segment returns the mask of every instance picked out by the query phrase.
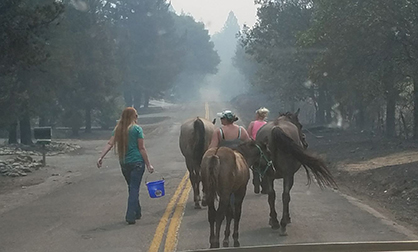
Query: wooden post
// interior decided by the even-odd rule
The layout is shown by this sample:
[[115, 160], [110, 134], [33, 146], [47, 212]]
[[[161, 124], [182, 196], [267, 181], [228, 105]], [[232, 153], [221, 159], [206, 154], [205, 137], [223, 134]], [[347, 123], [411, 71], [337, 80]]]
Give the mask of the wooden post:
[[46, 146], [44, 142], [42, 145], [42, 166], [45, 167], [46, 165], [46, 154], [47, 150], [46, 152]]

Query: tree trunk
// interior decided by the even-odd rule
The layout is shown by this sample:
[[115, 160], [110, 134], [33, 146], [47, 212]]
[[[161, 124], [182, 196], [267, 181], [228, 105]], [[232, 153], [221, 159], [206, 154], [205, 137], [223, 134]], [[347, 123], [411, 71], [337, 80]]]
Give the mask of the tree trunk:
[[413, 117], [414, 115], [413, 122], [413, 137], [414, 139], [418, 139], [418, 74], [415, 74], [414, 78], [413, 79], [414, 88], [413, 93], [414, 106]]
[[329, 92], [324, 92], [325, 98], [325, 104], [324, 108], [325, 112], [325, 121], [328, 125], [329, 124], [332, 122], [331, 110], [332, 105], [331, 98]]
[[386, 136], [389, 137], [393, 137], [396, 135], [395, 124], [395, 119], [396, 103], [398, 95], [398, 92], [394, 86], [393, 65], [392, 65], [387, 68], [386, 72], [383, 77], [384, 86], [386, 87]]
[[144, 107], [147, 108], [149, 107], [150, 96], [148, 92], [145, 92], [144, 97]]
[[389, 137], [394, 137], [396, 132], [395, 129], [395, 115], [396, 99], [395, 99], [392, 97], [390, 97], [387, 102], [386, 113], [386, 136]]
[[30, 122], [30, 118], [28, 114], [26, 113], [25, 113], [20, 121], [20, 142], [25, 145], [29, 145], [33, 144], [32, 139], [31, 127]]
[[46, 117], [44, 116], [40, 116], [39, 119], [39, 123], [38, 121], [39, 127], [43, 127], [48, 126], [48, 121]]
[[133, 99], [134, 97], [133, 104], [134, 108], [138, 111], [139, 110], [141, 105], [142, 99], [141, 100], [142, 93], [138, 91], [137, 90], [134, 94], [134, 95]]
[[8, 134], [9, 132], [8, 144], [16, 144], [18, 143], [17, 136], [17, 128], [18, 124], [19, 123], [15, 122], [10, 125], [9, 131]]
[[405, 139], [408, 139], [409, 137], [409, 132], [407, 124], [404, 116], [401, 110], [400, 112], [400, 119], [402, 124], [400, 124], [400, 128], [402, 129], [401, 125], [403, 125], [403, 132], [404, 130]]
[[357, 91], [356, 94], [357, 100], [357, 104], [356, 109], [358, 112], [355, 117], [356, 117], [356, 127], [359, 129], [363, 130], [365, 126], [365, 118], [364, 107], [363, 98], [360, 91]]
[[130, 88], [126, 87], [124, 91], [124, 96], [125, 106], [128, 107], [132, 107], [133, 105], [133, 99], [132, 90]]
[[144, 94], [144, 108], [148, 108], [149, 106], [149, 94], [150, 93], [146, 92]]
[[325, 124], [325, 93], [322, 87], [319, 87], [318, 92], [318, 99], [317, 97], [318, 108], [316, 112], [316, 123], [319, 124]]
[[85, 132], [87, 133], [91, 133], [92, 124], [91, 113], [91, 109], [88, 105], [85, 111], [86, 115], [85, 113]]
[[75, 136], [79, 136], [79, 132], [80, 128], [77, 126], [73, 126], [71, 127], [72, 133], [72, 135]]

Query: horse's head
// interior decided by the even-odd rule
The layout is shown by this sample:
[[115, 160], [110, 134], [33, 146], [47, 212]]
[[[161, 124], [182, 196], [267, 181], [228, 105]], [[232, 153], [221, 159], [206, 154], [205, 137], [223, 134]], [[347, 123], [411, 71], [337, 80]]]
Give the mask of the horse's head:
[[298, 117], [300, 110], [299, 108], [295, 113], [287, 112], [285, 113], [281, 113], [279, 116], [278, 121], [282, 119], [283, 119], [290, 122], [296, 126], [298, 130], [298, 134], [302, 144], [305, 149], [307, 149], [308, 145], [308, 144], [306, 141], [305, 136], [302, 131], [302, 125], [299, 121]]
[[299, 120], [298, 116], [300, 111], [300, 109], [299, 109], [294, 113], [289, 112], [283, 113], [282, 112], [279, 116], [279, 118], [284, 118], [292, 123], [299, 129], [300, 133], [302, 132], [302, 127], [303, 127]]
[[272, 165], [271, 158], [271, 153], [268, 147], [267, 143], [267, 139], [264, 141], [257, 141], [257, 142], [253, 140], [247, 141], [239, 145], [237, 149], [243, 155], [247, 162], [250, 167], [261, 175], [261, 177], [267, 174], [274, 174], [274, 169]]

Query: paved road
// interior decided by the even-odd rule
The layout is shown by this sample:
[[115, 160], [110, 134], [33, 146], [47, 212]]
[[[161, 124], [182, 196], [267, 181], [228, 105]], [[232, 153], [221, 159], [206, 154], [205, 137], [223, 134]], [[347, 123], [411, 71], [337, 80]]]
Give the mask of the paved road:
[[[197, 104], [169, 107], [170, 119], [158, 124], [145, 126], [147, 148], [157, 173], [145, 178], [149, 181], [164, 177], [165, 181], [166, 196], [158, 199], [152, 199], [148, 197], [145, 185], [141, 187], [140, 197], [143, 208], [143, 218], [135, 225], [126, 225], [124, 218], [126, 203], [127, 189], [115, 156], [111, 152], [104, 163], [104, 167], [99, 171], [95, 166], [95, 162], [106, 140], [84, 141], [74, 141], [82, 146], [83, 150], [75, 154], [52, 157], [48, 159], [49, 167], [45, 170], [50, 176], [44, 183], [24, 188], [5, 194], [0, 194], [0, 252], [40, 251], [170, 251], [176, 249], [180, 251], [207, 248], [209, 228], [206, 209], [194, 210], [192, 202], [192, 193], [188, 194], [190, 186], [184, 178], [186, 169], [178, 147], [179, 124], [187, 118], [196, 115], [213, 117], [215, 113], [223, 109], [226, 105], [211, 103], [207, 107], [203, 104]], [[306, 175], [302, 172], [297, 174], [296, 183], [292, 192], [291, 210], [292, 222], [288, 228], [288, 237], [282, 237], [268, 227], [268, 212], [267, 197], [263, 195], [255, 195], [250, 185], [244, 203], [240, 234], [241, 246], [334, 241], [412, 240], [417, 239], [415, 235], [356, 200], [330, 190], [321, 191], [316, 185], [306, 186]], [[279, 180], [275, 188], [280, 188]], [[277, 205], [280, 213], [280, 201]]]

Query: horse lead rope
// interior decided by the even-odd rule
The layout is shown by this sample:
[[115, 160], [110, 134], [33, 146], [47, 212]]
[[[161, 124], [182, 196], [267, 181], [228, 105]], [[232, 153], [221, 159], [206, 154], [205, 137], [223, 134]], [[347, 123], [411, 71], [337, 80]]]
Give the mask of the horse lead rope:
[[[255, 171], [259, 173], [260, 177], [263, 178], [269, 167], [272, 167], [273, 165], [272, 161], [268, 159], [257, 143], [256, 146], [258, 149], [260, 153], [260, 160], [258, 166], [258, 167]], [[264, 159], [267, 163], [266, 168], [261, 172], [260, 168], [262, 159]], [[251, 168], [254, 172], [254, 169], [250, 167], [250, 170]]]

